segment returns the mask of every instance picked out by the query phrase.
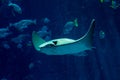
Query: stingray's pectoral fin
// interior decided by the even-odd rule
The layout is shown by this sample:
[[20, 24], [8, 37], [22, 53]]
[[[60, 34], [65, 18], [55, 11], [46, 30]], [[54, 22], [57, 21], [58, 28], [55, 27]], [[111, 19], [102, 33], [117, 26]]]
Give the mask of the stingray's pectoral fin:
[[86, 35], [86, 39], [85, 37], [86, 43], [89, 47], [94, 48], [92, 45], [93, 41], [93, 37], [95, 25], [95, 20], [94, 18], [91, 22], [90, 27]]
[[90, 28], [89, 29], [87, 33], [81, 38], [78, 40], [81, 42], [87, 47], [85, 48], [91, 49], [94, 47], [92, 46], [93, 40], [93, 36], [95, 25], [95, 20], [94, 18], [91, 22]]
[[36, 50], [40, 51], [39, 45], [40, 45], [42, 44], [46, 41], [39, 37], [39, 35], [37, 34], [38, 33], [34, 31], [32, 33], [32, 42]]

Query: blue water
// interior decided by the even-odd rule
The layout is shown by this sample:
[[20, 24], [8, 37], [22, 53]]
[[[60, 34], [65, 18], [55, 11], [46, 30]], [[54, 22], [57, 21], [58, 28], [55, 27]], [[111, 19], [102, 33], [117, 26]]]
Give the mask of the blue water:
[[[119, 24], [120, 19], [120, 7], [117, 7], [117, 9], [114, 9], [110, 7], [111, 3], [111, 1], [107, 2], [101, 2], [98, 0], [10, 0], [14, 3], [18, 4], [22, 9], [22, 14], [19, 14], [14, 12], [15, 16], [12, 12], [12, 8], [7, 6], [8, 2], [8, 0], [1, 0], [0, 3], [0, 28], [4, 28], [8, 27], [10, 23], [14, 23], [24, 19], [30, 19], [35, 20], [38, 22], [35, 24], [29, 25], [25, 30], [21, 32], [14, 28], [15, 27], [11, 27], [10, 26], [9, 31], [13, 33], [4, 38], [0, 38], [0, 80], [120, 80], [120, 27], [119, 29], [120, 23]], [[41, 29], [44, 25], [48, 26], [48, 31], [51, 31], [50, 39], [52, 39], [64, 37], [75, 39], [77, 39], [84, 35], [87, 31], [90, 25], [90, 21], [94, 18], [96, 22], [96, 25], [93, 37], [93, 46], [97, 48], [87, 52], [88, 56], [78, 56], [68, 55], [58, 56], [46, 55], [35, 50], [31, 42], [31, 39], [32, 31], [37, 31]], [[64, 24], [68, 21], [74, 20], [76, 17], [78, 20], [79, 25], [78, 27], [74, 27], [70, 34], [63, 34], [62, 32], [64, 28]], [[20, 43], [16, 43], [11, 40], [12, 39], [22, 34], [28, 34], [29, 36], [24, 37], [22, 42]], [[99, 32], [102, 30], [105, 34], [104, 36], [101, 40]], [[46, 24], [43, 19], [47, 17], [50, 21], [50, 22]], [[115, 0], [119, 5], [120, 1]]]

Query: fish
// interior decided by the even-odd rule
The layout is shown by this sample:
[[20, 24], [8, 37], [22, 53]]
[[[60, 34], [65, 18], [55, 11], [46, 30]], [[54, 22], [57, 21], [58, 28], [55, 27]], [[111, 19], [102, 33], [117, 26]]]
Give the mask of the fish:
[[0, 28], [0, 33], [8, 32], [9, 30], [8, 26], [7, 28]]
[[41, 31], [48, 31], [48, 26], [42, 26]]
[[85, 35], [84, 35], [80, 38], [76, 40], [67, 38], [60, 38], [51, 40], [46, 42], [46, 41], [39, 37], [35, 31], [32, 32], [32, 42], [35, 49], [41, 53], [43, 53], [47, 55], [79, 55], [83, 52], [87, 50], [91, 50], [95, 47], [92, 46], [93, 40], [93, 36], [95, 25], [95, 20], [94, 18], [91, 22], [89, 30], [87, 31]]
[[47, 24], [50, 22], [50, 19], [46, 17], [43, 19], [43, 21], [46, 25]]
[[9, 27], [5, 27], [7, 28], [0, 28], [0, 39], [3, 38], [5, 38], [11, 34], [13, 33], [11, 31], [10, 33]]
[[101, 4], [102, 3], [110, 2], [110, 0], [99, 0]]
[[12, 32], [5, 32], [1, 34], [0, 32], [0, 39], [5, 38], [12, 34]]
[[108, 7], [112, 7], [110, 8], [115, 9], [119, 8], [120, 4], [115, 0], [100, 0], [100, 3], [110, 3], [112, 4]]
[[65, 26], [64, 24], [63, 34], [68, 34], [72, 31], [73, 27], [78, 27], [78, 22], [77, 17], [74, 21], [70, 21], [66, 22]]
[[[22, 14], [22, 10], [20, 6], [16, 4], [11, 2], [12, 1], [9, 1], [8, 6], [13, 8], [13, 10], [19, 14]], [[15, 16], [14, 12], [12, 12], [14, 16]]]
[[120, 5], [120, 4], [113, 0], [112, 0], [111, 5], [110, 7], [114, 9], [117, 9]]
[[103, 1], [105, 0], [100, 0], [101, 3], [105, 2]]
[[105, 37], [105, 32], [102, 30], [100, 30], [99, 35], [100, 39], [104, 39]]
[[[51, 31], [50, 30], [49, 31], [47, 26], [43, 26], [41, 29], [41, 30], [37, 31], [37, 33], [42, 38], [46, 40], [47, 39], [48, 40], [48, 36], [51, 36]], [[47, 37], [47, 38], [46, 38]], [[49, 37], [50, 38], [50, 37]], [[46, 39], [45, 38], [46, 38]]]
[[38, 31], [37, 34], [41, 37], [43, 38], [46, 37], [46, 36], [51, 34], [51, 31], [47, 32], [49, 31]]
[[11, 41], [17, 44], [22, 43], [26, 40], [27, 37], [28, 39], [29, 35], [30, 34], [21, 34], [16, 37], [12, 38], [11, 37]]
[[26, 19], [22, 19], [24, 20], [21, 20], [15, 23], [11, 23], [10, 22], [9, 27], [15, 27], [17, 30], [23, 32], [21, 31], [25, 31], [23, 30], [29, 27], [28, 26], [33, 24], [36, 25], [36, 19], [34, 20]]
[[77, 17], [74, 21], [75, 28], [76, 27], [80, 26], [78, 25], [78, 21]]

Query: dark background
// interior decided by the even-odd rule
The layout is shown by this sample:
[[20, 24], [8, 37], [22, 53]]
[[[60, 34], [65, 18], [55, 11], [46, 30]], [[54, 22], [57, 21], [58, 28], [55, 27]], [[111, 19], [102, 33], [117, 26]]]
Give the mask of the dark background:
[[[20, 33], [14, 30], [13, 29], [14, 34], [9, 37], [0, 40], [1, 41], [0, 54], [0, 80], [120, 80], [120, 27], [119, 29], [120, 23], [119, 24], [120, 18], [120, 8], [114, 9], [110, 8], [110, 3], [100, 3], [99, 0], [13, 0], [15, 1], [12, 1], [21, 6], [23, 13], [22, 15], [18, 14], [15, 16], [12, 15], [11, 10], [7, 5], [7, 1], [1, 0], [0, 7], [0, 26], [1, 28], [5, 27], [9, 25], [9, 23], [16, 22], [23, 19], [36, 19], [37, 21], [37, 25], [33, 25], [28, 29], [24, 32]], [[25, 45], [26, 42], [21, 45], [23, 45], [22, 49], [20, 49], [16, 48], [16, 44], [12, 43], [10, 39], [17, 35], [29, 33], [31, 35], [32, 31], [41, 28], [43, 24], [41, 20], [45, 17], [47, 17], [50, 19], [50, 23], [48, 24], [49, 28], [52, 32], [52, 39], [56, 38], [65, 37], [76, 39], [82, 36], [88, 30], [90, 23], [93, 18], [96, 20], [96, 24], [94, 36], [94, 45], [96, 48], [91, 51], [87, 52], [89, 54], [86, 56], [72, 56], [68, 55], [62, 56], [48, 56], [44, 54], [42, 54], [38, 52], [31, 46], [30, 47]], [[63, 35], [61, 34], [65, 23], [66, 22], [70, 20], [73, 20], [78, 17], [79, 27], [69, 35]], [[2, 42], [4, 41], [8, 41], [8, 42], [11, 47], [10, 49], [6, 49], [2, 47]], [[101, 31], [102, 29], [105, 33], [105, 37], [104, 39], [100, 39], [99, 34], [100, 29]], [[31, 40], [31, 36], [27, 39]], [[32, 65], [32, 67], [29, 66]]]

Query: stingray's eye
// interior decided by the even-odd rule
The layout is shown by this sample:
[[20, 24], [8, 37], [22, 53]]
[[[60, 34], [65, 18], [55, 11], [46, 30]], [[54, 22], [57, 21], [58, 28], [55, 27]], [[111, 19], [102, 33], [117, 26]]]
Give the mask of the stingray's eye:
[[54, 45], [57, 45], [57, 41], [53, 41]]

